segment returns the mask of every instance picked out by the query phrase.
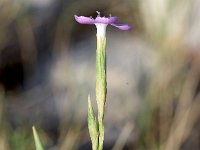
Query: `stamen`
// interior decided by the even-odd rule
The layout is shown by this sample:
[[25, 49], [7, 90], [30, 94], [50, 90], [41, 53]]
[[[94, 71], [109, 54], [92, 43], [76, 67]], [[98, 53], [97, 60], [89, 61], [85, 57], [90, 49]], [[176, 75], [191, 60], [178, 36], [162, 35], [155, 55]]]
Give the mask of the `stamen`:
[[100, 12], [98, 11], [96, 11], [98, 17], [100, 17]]

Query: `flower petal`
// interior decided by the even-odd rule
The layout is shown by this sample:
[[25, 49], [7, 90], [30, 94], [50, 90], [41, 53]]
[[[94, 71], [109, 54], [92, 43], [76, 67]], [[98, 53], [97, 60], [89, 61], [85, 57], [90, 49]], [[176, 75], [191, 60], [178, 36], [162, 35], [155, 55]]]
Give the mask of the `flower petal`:
[[110, 17], [106, 18], [108, 17], [103, 17], [97, 16], [95, 20], [95, 23], [100, 23], [107, 24], [111, 24], [115, 23], [118, 19], [117, 17]]
[[111, 25], [116, 27], [121, 30], [131, 30], [133, 28], [127, 24], [111, 24]]
[[95, 22], [93, 18], [89, 17], [79, 16], [76, 15], [74, 16], [76, 21], [81, 24], [94, 24]]

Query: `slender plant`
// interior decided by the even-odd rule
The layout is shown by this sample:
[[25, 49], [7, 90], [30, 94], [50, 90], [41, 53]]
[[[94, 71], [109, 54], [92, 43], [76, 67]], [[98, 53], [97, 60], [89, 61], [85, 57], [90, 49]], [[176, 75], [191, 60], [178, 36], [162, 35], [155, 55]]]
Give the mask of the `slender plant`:
[[110, 16], [111, 17], [102, 17], [100, 16], [100, 12], [97, 11], [97, 16], [94, 20], [92, 17], [76, 16], [75, 14], [75, 19], [78, 23], [82, 24], [86, 24], [95, 25], [97, 29], [97, 35], [96, 33], [97, 39], [96, 60], [96, 98], [98, 111], [98, 115], [97, 119], [96, 119], [91, 102], [90, 96], [88, 96], [88, 124], [89, 132], [92, 143], [92, 149], [95, 150], [102, 150], [103, 148], [104, 136], [104, 111], [106, 99], [107, 90], [106, 69], [106, 29], [107, 25], [111, 25], [116, 27], [121, 30], [130, 30], [131, 28], [129, 25], [125, 24], [115, 24], [119, 18]]

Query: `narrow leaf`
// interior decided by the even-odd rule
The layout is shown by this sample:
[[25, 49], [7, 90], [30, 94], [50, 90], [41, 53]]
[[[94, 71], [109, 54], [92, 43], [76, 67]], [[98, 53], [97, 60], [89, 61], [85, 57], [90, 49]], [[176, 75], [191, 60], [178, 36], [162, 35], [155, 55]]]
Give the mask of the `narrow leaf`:
[[34, 138], [36, 149], [37, 150], [44, 150], [41, 142], [37, 132], [34, 126], [32, 127]]

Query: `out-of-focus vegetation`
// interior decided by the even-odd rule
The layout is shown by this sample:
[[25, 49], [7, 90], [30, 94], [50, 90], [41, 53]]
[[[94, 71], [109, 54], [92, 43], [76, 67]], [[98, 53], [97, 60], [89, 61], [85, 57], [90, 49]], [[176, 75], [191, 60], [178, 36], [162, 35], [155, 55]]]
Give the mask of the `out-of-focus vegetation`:
[[35, 144], [36, 150], [43, 150], [44, 149], [39, 136], [34, 126], [32, 127], [33, 133]]
[[126, 150], [200, 150], [200, 94], [200, 66], [200, 17], [199, 0], [130, 0], [123, 1], [117, 0], [102, 1], [88, 0], [29, 0], [25, 1], [21, 0], [12, 1], [8, 0], [0, 0], [0, 115], [0, 150], [34, 150], [35, 148], [31, 127], [35, 125], [46, 150], [83, 150], [92, 149], [87, 128], [87, 93], [91, 93], [94, 100], [95, 74], [95, 52], [96, 46], [95, 27], [81, 26], [74, 21], [74, 15], [95, 16], [96, 10], [101, 11], [103, 15], [119, 16], [121, 21], [133, 25], [133, 30], [129, 32], [120, 32], [108, 26], [107, 38], [108, 84], [108, 97], [106, 105], [105, 122], [105, 149]]

